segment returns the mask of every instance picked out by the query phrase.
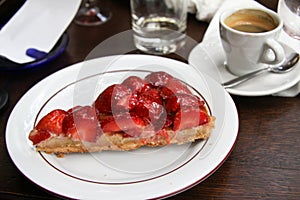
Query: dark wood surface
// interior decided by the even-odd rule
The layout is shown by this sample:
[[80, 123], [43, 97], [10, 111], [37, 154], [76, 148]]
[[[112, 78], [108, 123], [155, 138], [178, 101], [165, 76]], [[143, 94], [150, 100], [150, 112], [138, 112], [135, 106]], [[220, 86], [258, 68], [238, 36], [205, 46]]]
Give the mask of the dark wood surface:
[[[268, 96], [260, 97], [250, 97], [232, 96], [238, 110], [240, 123], [239, 135], [234, 148], [231, 154], [223, 165], [213, 174], [205, 180], [194, 187], [172, 197], [170, 199], [242, 199], [300, 199], [300, 111], [299, 96], [290, 98]], [[72, 23], [67, 30], [70, 39], [69, 44], [65, 52], [57, 58], [41, 67], [32, 70], [8, 72], [0, 71], [0, 88], [5, 89], [9, 94], [9, 103], [5, 110], [0, 113], [0, 199], [55, 199], [59, 198], [39, 187], [26, 178], [15, 166], [8, 154], [5, 142], [5, 133], [6, 123], [13, 108], [19, 99], [34, 85], [47, 76], [74, 63], [82, 61], [95, 46], [114, 35], [130, 29], [130, 21], [129, 2], [124, 0], [101, 0], [103, 4], [111, 9], [113, 15], [110, 21], [98, 27], [82, 27]], [[208, 24], [196, 20], [194, 15], [189, 15], [188, 22], [188, 36], [199, 42], [201, 41]], [[277, 0], [258, 0], [264, 5], [275, 10], [277, 5]], [[180, 60], [174, 55], [168, 56]], [[107, 47], [108, 54], [112, 51]], [[140, 53], [138, 50], [133, 53]]]

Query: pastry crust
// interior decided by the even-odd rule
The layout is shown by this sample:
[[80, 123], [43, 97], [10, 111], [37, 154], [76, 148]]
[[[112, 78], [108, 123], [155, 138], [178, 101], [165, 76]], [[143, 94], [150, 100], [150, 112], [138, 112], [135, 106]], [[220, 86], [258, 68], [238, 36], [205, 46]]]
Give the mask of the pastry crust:
[[[104, 133], [97, 138], [96, 142], [83, 142], [79, 140], [74, 140], [68, 137], [64, 136], [53, 136], [41, 142], [36, 145], [36, 150], [44, 152], [51, 154], [56, 154], [59, 156], [63, 156], [63, 154], [70, 153], [98, 152], [107, 150], [120, 151], [127, 151], [136, 149], [143, 146], [150, 146], [152, 147], [169, 145], [170, 144], [182, 144], [192, 142], [199, 139], [207, 139], [210, 135], [215, 125], [215, 117], [211, 116], [210, 115], [209, 122], [203, 125], [183, 130], [176, 131], [170, 130], [162, 130], [161, 135], [160, 133], [154, 134], [149, 137], [130, 137], [126, 136], [122, 133]], [[31, 134], [38, 130], [34, 129]], [[149, 135], [149, 132], [146, 134]]]

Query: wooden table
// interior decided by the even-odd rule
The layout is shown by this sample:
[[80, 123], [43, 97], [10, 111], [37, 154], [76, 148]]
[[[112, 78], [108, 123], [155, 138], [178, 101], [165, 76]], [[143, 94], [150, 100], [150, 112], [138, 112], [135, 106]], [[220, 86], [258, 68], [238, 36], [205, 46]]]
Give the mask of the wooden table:
[[[215, 173], [199, 184], [188, 190], [169, 198], [173, 199], [261, 199], [300, 199], [300, 134], [300, 103], [299, 96], [292, 98], [287, 98], [270, 96], [256, 97], [250, 97], [232, 96], [238, 110], [240, 122], [239, 135], [234, 148], [227, 160]], [[5, 133], [6, 123], [11, 112], [17, 102], [33, 85], [54, 72], [77, 62], [84, 60], [87, 54], [98, 44], [116, 34], [130, 29], [130, 22], [129, 1], [121, 0], [108, 1], [102, 0], [102, 4], [110, 8], [113, 14], [110, 21], [98, 27], [82, 27], [72, 23], [67, 30], [69, 37], [69, 44], [65, 52], [56, 59], [46, 64], [42, 67], [30, 70], [8, 72], [0, 71], [0, 87], [6, 90], [9, 94], [9, 104], [5, 110], [0, 113], [0, 187], [0, 199], [55, 199], [59, 198], [39, 187], [26, 178], [15, 166], [8, 154], [5, 142]], [[189, 15], [187, 35], [200, 43], [208, 24], [196, 20], [194, 15]], [[277, 5], [277, 0], [258, 0], [264, 5], [275, 10]], [[137, 51], [133, 53], [141, 53]]]

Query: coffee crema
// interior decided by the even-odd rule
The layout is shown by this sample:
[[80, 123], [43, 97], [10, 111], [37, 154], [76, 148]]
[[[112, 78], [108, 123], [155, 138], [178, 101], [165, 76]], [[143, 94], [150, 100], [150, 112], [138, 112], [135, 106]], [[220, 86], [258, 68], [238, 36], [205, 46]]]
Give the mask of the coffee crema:
[[272, 16], [265, 12], [260, 10], [252, 9], [244, 9], [236, 12], [227, 17], [224, 21], [225, 24], [231, 28], [232, 28], [239, 31], [253, 33], [258, 33], [270, 31], [274, 29], [278, 26], [278, 23]]

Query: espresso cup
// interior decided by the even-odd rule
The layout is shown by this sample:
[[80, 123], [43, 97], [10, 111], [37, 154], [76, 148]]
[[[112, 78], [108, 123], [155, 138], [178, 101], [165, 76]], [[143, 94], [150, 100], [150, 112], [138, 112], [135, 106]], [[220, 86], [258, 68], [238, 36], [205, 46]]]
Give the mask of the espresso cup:
[[277, 40], [283, 27], [283, 23], [276, 13], [270, 10], [254, 8], [244, 9], [233, 9], [223, 12], [220, 16], [219, 27], [221, 40], [226, 56], [225, 64], [228, 70], [235, 75], [240, 76], [258, 69], [265, 67], [268, 65], [274, 65], [283, 61], [285, 55], [283, 47]]

